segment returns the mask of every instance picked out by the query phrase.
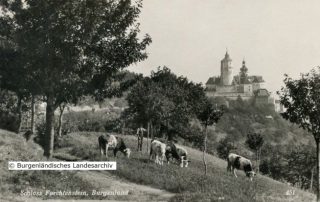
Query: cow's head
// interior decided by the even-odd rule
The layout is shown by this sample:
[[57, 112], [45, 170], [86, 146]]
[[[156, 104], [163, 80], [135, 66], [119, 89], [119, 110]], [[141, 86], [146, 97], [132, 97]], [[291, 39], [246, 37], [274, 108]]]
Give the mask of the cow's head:
[[132, 149], [127, 148], [123, 150], [127, 158], [130, 158], [131, 150]]
[[251, 182], [253, 179], [255, 175], [256, 177], [256, 173], [253, 171], [248, 171], [247, 173], [246, 171], [246, 176], [250, 178]]

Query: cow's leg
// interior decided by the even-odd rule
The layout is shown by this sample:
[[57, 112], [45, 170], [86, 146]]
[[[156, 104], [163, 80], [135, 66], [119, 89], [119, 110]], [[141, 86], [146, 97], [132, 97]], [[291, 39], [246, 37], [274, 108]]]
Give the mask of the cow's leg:
[[109, 147], [108, 143], [106, 143], [105, 152], [106, 158], [108, 158], [108, 147]]
[[116, 157], [116, 153], [117, 155], [118, 149], [116, 148], [115, 147], [113, 151], [114, 155], [115, 159]]
[[155, 156], [154, 161], [157, 165], [157, 156]]
[[232, 168], [233, 170], [234, 175], [237, 179], [236, 170], [235, 168]]
[[228, 162], [227, 167], [227, 172], [230, 171], [231, 173], [231, 164], [228, 160], [227, 164]]
[[149, 160], [152, 160], [153, 153], [151, 148], [150, 151]]
[[170, 154], [167, 152], [166, 151], [165, 155], [167, 162], [168, 166], [170, 163]]
[[185, 156], [181, 156], [180, 165], [180, 167], [183, 167], [184, 157]]
[[162, 166], [165, 158], [165, 157], [163, 154], [161, 157], [161, 164]]
[[188, 167], [188, 159], [186, 159], [185, 162], [185, 164], [186, 162], [185, 167]]
[[155, 163], [158, 164], [158, 155], [156, 153], [155, 158]]
[[101, 155], [104, 155], [104, 151], [102, 145], [99, 145]]

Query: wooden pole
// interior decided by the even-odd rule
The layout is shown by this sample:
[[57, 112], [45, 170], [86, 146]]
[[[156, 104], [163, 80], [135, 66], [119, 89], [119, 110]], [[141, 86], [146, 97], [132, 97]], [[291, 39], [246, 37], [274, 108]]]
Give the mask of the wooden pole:
[[150, 128], [150, 121], [148, 121], [147, 132], [147, 154], [149, 151], [149, 142]]

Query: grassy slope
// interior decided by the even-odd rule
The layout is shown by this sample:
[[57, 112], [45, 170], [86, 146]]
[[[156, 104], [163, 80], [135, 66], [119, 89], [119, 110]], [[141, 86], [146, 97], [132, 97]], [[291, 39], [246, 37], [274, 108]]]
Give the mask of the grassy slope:
[[[289, 197], [285, 195], [287, 190], [291, 188], [284, 184], [263, 176], [258, 176], [253, 183], [247, 180], [243, 173], [238, 170], [238, 179], [234, 178], [231, 174], [226, 173], [226, 162], [211, 155], [207, 155], [208, 163], [208, 176], [203, 175], [202, 153], [194, 149], [188, 148], [190, 154], [191, 162], [189, 168], [181, 168], [176, 165], [165, 165], [161, 168], [148, 160], [148, 154], [145, 141], [143, 153], [133, 151], [132, 158], [128, 160], [124, 158], [122, 154], [118, 154], [117, 163], [118, 171], [110, 171], [111, 173], [127, 179], [134, 182], [147, 185], [177, 193], [171, 201], [179, 201], [183, 200], [192, 201], [215, 201], [223, 198], [226, 201], [293, 201], [312, 201], [315, 195], [299, 190], [295, 189], [295, 197]], [[97, 140], [99, 133], [74, 133], [64, 137], [61, 142], [64, 152], [66, 151], [70, 154], [88, 160], [107, 160], [102, 157], [101, 159], [98, 149]], [[128, 146], [132, 148], [136, 148], [136, 141], [134, 137], [127, 136], [123, 136]], [[114, 160], [112, 157], [108, 160]], [[112, 156], [110, 151], [109, 155]]]
[[[95, 187], [86, 180], [83, 179], [77, 172], [63, 171], [8, 171], [8, 161], [43, 161], [47, 160], [43, 156], [43, 149], [32, 141], [26, 142], [22, 135], [6, 131], [0, 129], [0, 201], [37, 201], [40, 199], [51, 199], [55, 198], [64, 199], [89, 199], [85, 196], [46, 196], [44, 195], [38, 198], [27, 196], [21, 196], [21, 190], [26, 191], [31, 190], [35, 192], [40, 192], [45, 193], [46, 190], [58, 191], [61, 190], [69, 190], [73, 191], [77, 190], [89, 193], [94, 189], [99, 190], [100, 187]], [[94, 199], [116, 199], [114, 198], [125, 200], [127, 196], [122, 197], [116, 196], [112, 196], [102, 197], [98, 196]]]

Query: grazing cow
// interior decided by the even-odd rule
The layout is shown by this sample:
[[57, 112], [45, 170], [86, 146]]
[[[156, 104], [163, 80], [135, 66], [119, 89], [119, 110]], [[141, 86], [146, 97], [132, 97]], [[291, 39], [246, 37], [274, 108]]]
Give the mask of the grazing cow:
[[233, 172], [236, 178], [237, 176], [235, 170], [235, 169], [242, 170], [245, 172], [246, 176], [250, 178], [251, 182], [253, 178], [256, 175], [252, 168], [252, 164], [250, 160], [236, 154], [232, 153], [229, 153], [227, 161], [228, 161], [227, 171]]
[[106, 157], [108, 157], [107, 152], [109, 149], [113, 149], [114, 157], [116, 157], [117, 152], [120, 151], [128, 158], [130, 157], [131, 151], [129, 148], [127, 148], [122, 138], [114, 136], [115, 135], [107, 135], [107, 137], [103, 136], [105, 135], [100, 135], [98, 139], [100, 151], [102, 156], [105, 152]]
[[166, 148], [166, 144], [163, 143], [157, 140], [152, 140], [151, 144], [150, 155], [150, 161], [153, 158], [155, 158], [155, 163], [161, 165], [163, 165], [163, 163], [165, 156]]
[[188, 167], [188, 162], [191, 162], [188, 159], [188, 153], [186, 149], [180, 146], [177, 146], [175, 145], [171, 142], [170, 141], [167, 145], [166, 150], [166, 156], [168, 164], [169, 164], [170, 160], [170, 158], [173, 158], [179, 161], [180, 163], [180, 167]]

